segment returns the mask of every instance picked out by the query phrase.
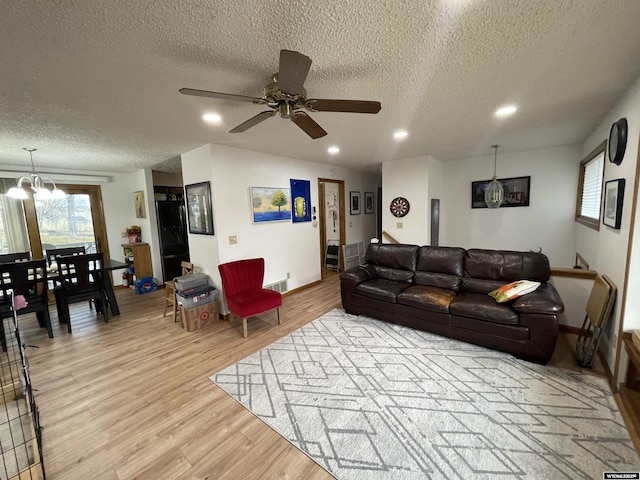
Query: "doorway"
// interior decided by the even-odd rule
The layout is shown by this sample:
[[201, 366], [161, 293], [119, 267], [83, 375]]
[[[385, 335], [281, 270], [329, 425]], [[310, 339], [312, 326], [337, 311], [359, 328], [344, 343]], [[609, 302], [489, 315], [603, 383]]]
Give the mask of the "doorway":
[[[343, 247], [346, 243], [345, 214], [345, 191], [344, 180], [318, 178], [319, 206], [319, 223], [320, 233], [321, 265], [322, 279], [334, 272], [344, 271]], [[330, 245], [338, 245], [338, 251], [339, 261], [335, 262], [327, 261], [327, 247]]]

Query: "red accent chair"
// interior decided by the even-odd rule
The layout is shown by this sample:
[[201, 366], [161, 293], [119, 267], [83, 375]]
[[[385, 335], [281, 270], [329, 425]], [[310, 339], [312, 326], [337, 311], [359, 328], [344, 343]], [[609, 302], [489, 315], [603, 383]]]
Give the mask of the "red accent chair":
[[218, 268], [221, 276], [223, 290], [228, 308], [232, 313], [243, 319], [243, 337], [247, 339], [247, 318], [277, 308], [278, 324], [281, 324], [279, 309], [282, 305], [282, 297], [280, 293], [263, 288], [264, 268], [264, 258], [255, 258], [220, 264]]

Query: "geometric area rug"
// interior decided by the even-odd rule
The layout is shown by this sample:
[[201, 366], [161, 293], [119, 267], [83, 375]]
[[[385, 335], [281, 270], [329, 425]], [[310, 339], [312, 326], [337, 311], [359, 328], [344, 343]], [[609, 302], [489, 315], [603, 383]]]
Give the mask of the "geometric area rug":
[[210, 377], [213, 382], [338, 479], [550, 479], [603, 478], [603, 472], [640, 471], [640, 462], [605, 378], [569, 370], [530, 363], [504, 353], [335, 309], [269, 346]]

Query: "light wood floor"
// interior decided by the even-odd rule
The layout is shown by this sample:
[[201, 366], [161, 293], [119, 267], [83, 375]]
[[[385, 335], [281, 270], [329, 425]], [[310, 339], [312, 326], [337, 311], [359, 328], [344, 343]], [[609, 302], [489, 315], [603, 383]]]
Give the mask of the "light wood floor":
[[[54, 339], [50, 340], [31, 316], [21, 316], [24, 343], [40, 347], [27, 349], [43, 430], [47, 478], [68, 480], [195, 479], [331, 479], [330, 475], [228, 396], [207, 378], [214, 373], [258, 350], [336, 307], [341, 307], [338, 276], [333, 274], [321, 284], [285, 297], [282, 312], [283, 324], [278, 326], [275, 311], [249, 321], [249, 339], [241, 338], [241, 321], [220, 321], [200, 331], [185, 332], [169, 316], [162, 318], [164, 290], [136, 296], [131, 289], [119, 289], [117, 293], [122, 314], [106, 324], [97, 318], [86, 302], [72, 306], [73, 333], [69, 334], [59, 324], [53, 307]], [[562, 336], [551, 364], [575, 369], [570, 340]]]

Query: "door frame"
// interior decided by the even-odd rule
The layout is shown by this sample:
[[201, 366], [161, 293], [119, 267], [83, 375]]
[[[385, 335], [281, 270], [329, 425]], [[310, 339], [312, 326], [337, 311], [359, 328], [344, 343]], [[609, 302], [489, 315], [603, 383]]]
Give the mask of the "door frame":
[[[326, 244], [327, 240], [326, 235], [326, 210], [324, 194], [325, 190], [322, 184], [327, 183], [337, 184], [339, 191], [339, 203], [338, 201], [340, 233], [339, 238], [340, 248], [340, 252], [344, 251], [342, 247], [346, 244], [346, 230], [345, 207], [345, 184], [344, 180], [322, 178], [318, 178], [319, 214], [320, 240], [320, 246], [321, 272], [325, 270], [325, 266]], [[344, 271], [344, 259], [341, 252], [338, 258], [340, 258], [339, 267], [340, 271]]]
[[[105, 260], [110, 258], [108, 240], [105, 221], [101, 189], [100, 185], [91, 185], [57, 184], [60, 189], [69, 194], [87, 194], [90, 198], [92, 219], [97, 251], [103, 251]], [[35, 205], [33, 194], [29, 191], [28, 198], [23, 201], [26, 222], [32, 258], [37, 259], [44, 258]]]

